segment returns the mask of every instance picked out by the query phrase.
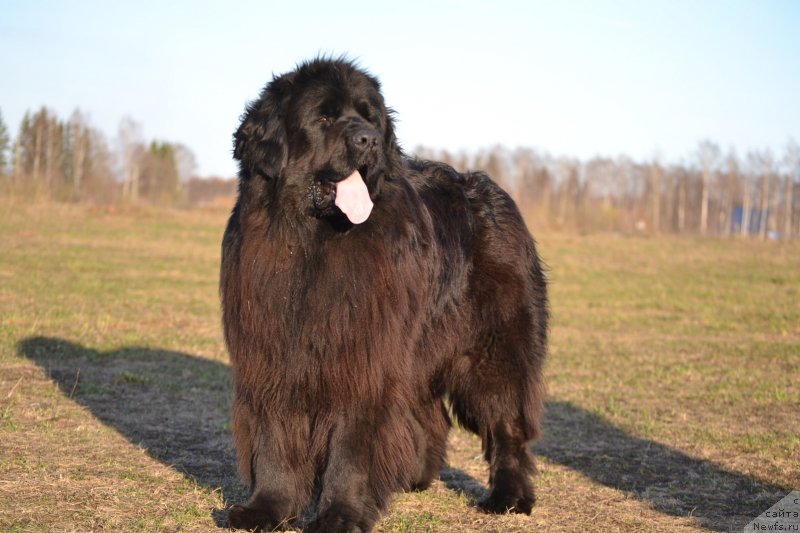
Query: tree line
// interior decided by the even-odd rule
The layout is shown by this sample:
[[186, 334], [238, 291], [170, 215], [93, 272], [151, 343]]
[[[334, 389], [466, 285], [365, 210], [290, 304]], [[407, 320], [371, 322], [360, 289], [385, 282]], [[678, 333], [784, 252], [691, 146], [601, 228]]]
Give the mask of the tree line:
[[35, 112], [25, 112], [16, 136], [12, 138], [0, 112], [0, 190], [4, 193], [59, 201], [97, 203], [126, 202], [146, 202], [156, 204], [176, 204], [186, 197], [185, 185], [193, 176], [196, 166], [192, 151], [182, 144], [144, 139], [140, 125], [131, 119], [124, 119], [120, 125], [117, 139], [111, 144], [102, 132], [91, 126], [85, 114], [77, 110], [66, 120], [61, 119], [52, 111], [44, 107]]
[[636, 161], [625, 155], [614, 157], [596, 157], [586, 160], [569, 157], [557, 157], [529, 148], [508, 149], [501, 147], [475, 152], [452, 152], [419, 148], [415, 151], [419, 157], [444, 161], [459, 170], [483, 169], [510, 192], [528, 220], [538, 226], [577, 230], [690, 234], [788, 239], [800, 237], [800, 145], [791, 139], [778, 157], [769, 150], [751, 150], [742, 158], [732, 149], [724, 151], [715, 143], [705, 139], [680, 163], [665, 163], [656, 157], [648, 161]]
[[[714, 235], [735, 235], [787, 239], [800, 237], [800, 145], [791, 139], [779, 155], [767, 150], [753, 150], [740, 157], [732, 148], [724, 152], [715, 142], [703, 141], [680, 162], [667, 163], [657, 157], [641, 162], [624, 155], [581, 160], [573, 157], [555, 156], [530, 148], [507, 149], [499, 146], [485, 150], [455, 153], [421, 147], [414, 151], [420, 157], [444, 161], [460, 170], [484, 170], [510, 191], [531, 224], [559, 229]], [[24, 115], [15, 138], [11, 136], [0, 111], [0, 189], [2, 193], [73, 202], [144, 202], [165, 205], [202, 205], [235, 195], [235, 180], [222, 178], [198, 179], [194, 154], [183, 144], [144, 139], [140, 125], [129, 118], [121, 121], [116, 139], [111, 144], [102, 132], [92, 127], [83, 113], [77, 110], [66, 120], [62, 120], [45, 107]]]

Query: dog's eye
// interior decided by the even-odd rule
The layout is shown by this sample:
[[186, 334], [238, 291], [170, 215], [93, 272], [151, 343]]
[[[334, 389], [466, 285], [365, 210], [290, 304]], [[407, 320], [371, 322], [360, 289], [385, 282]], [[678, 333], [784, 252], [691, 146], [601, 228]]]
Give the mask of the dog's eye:
[[322, 124], [329, 125], [333, 122], [331, 120], [327, 115], [323, 115], [318, 118], [318, 123]]

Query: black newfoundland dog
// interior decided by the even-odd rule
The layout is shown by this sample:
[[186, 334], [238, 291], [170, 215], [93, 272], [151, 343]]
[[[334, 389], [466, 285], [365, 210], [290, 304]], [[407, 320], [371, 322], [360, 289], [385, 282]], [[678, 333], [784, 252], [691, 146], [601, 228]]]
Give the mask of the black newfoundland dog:
[[444, 164], [406, 158], [395, 138], [392, 115], [385, 105], [377, 80], [345, 59], [316, 59], [272, 80], [246, 110], [235, 136], [234, 156], [239, 162], [239, 194], [225, 233], [222, 248], [221, 283], [224, 329], [234, 375], [232, 429], [240, 473], [253, 491], [248, 503], [230, 508], [231, 527], [269, 529], [291, 525], [313, 507], [317, 509], [306, 531], [370, 531], [393, 492], [426, 488], [444, 465], [451, 412], [463, 426], [480, 436], [489, 469], [490, 493], [480, 504], [485, 511], [530, 513], [535, 500], [531, 477], [535, 469], [528, 443], [538, 436], [544, 397], [542, 367], [547, 348], [548, 314], [545, 277], [532, 239], [511, 197], [483, 173], [459, 173]]

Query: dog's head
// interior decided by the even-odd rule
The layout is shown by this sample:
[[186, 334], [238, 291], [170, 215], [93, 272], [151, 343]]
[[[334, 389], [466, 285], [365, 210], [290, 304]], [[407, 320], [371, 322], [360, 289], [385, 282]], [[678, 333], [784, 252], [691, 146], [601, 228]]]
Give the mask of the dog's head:
[[395, 137], [391, 111], [385, 106], [378, 80], [345, 59], [317, 59], [300, 65], [295, 71], [274, 78], [264, 89], [258, 99], [249, 104], [234, 137], [234, 156], [239, 162], [241, 180], [264, 179], [275, 183], [276, 187], [269, 187], [273, 194], [280, 194], [296, 203], [298, 212], [317, 217], [335, 217], [345, 213], [352, 222], [353, 218], [344, 205], [349, 199], [344, 196], [352, 194], [352, 201], [358, 203], [377, 199], [384, 181], [397, 174], [402, 165], [402, 154]]

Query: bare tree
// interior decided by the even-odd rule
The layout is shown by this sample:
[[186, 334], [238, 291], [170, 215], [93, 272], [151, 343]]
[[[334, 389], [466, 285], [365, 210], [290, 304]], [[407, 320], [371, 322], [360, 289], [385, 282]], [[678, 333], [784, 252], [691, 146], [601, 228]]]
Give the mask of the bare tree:
[[525, 214], [532, 213], [535, 207], [541, 200], [542, 191], [538, 182], [537, 184], [537, 174], [542, 166], [538, 156], [532, 149], [518, 149], [513, 152], [512, 170], [514, 174], [513, 179], [515, 184], [514, 193], [524, 215]]
[[63, 182], [63, 128], [55, 116], [50, 111], [43, 107], [36, 113], [32, 115], [26, 113], [22, 121], [15, 145], [15, 184], [24, 188], [29, 192], [36, 195], [42, 194], [51, 196]]
[[760, 217], [760, 238], [765, 241], [768, 235], [769, 215], [769, 211], [771, 203], [771, 189], [770, 184], [774, 170], [774, 160], [772, 154], [768, 149], [760, 153], [761, 171], [761, 180], [762, 186], [761, 190]]
[[675, 165], [671, 165], [665, 169], [664, 177], [665, 187], [663, 204], [664, 212], [663, 219], [664, 223], [663, 226], [667, 231], [676, 232], [676, 227], [675, 217], [676, 215], [676, 202], [677, 180], [678, 178]]
[[152, 203], [165, 204], [172, 204], [178, 199], [180, 192], [180, 182], [174, 152], [174, 148], [170, 143], [164, 142], [152, 141], [148, 150], [142, 153], [140, 164], [140, 195]]
[[626, 214], [630, 185], [628, 178], [633, 175], [628, 161], [623, 159], [617, 160], [605, 157], [595, 157], [584, 164], [576, 160], [573, 165], [577, 171], [578, 186], [572, 193], [575, 198], [575, 206], [578, 216], [578, 226], [586, 228], [603, 228], [607, 230], [620, 230], [629, 223], [623, 219]]
[[180, 183], [185, 183], [197, 173], [197, 162], [194, 152], [189, 148], [182, 144], [173, 144], [174, 157]]
[[556, 222], [560, 228], [563, 228], [575, 213], [574, 207], [579, 193], [579, 185], [578, 162], [579, 161], [565, 157], [561, 157], [557, 162], [557, 169], [558, 183], [557, 192], [558, 196]]
[[33, 126], [33, 151], [32, 156], [33, 160], [32, 171], [32, 181], [38, 186], [40, 179], [40, 170], [42, 165], [43, 155], [43, 150], [42, 148], [44, 135], [42, 130], [43, 126], [42, 121], [34, 119]]
[[55, 138], [57, 134], [54, 122], [47, 117], [44, 121], [43, 125], [44, 129], [43, 143], [45, 148], [44, 153], [44, 161], [45, 165], [44, 172], [45, 187], [49, 194], [54, 190], [56, 159], [56, 150], [57, 142]]
[[663, 170], [659, 162], [658, 156], [656, 156], [650, 164], [650, 182], [651, 194], [652, 216], [652, 228], [655, 233], [660, 232], [660, 212], [662, 180]]
[[623, 214], [622, 225], [628, 229], [632, 227], [634, 223], [633, 207], [634, 173], [635, 164], [629, 156], [625, 155], [620, 155], [614, 161], [614, 182], [613, 196], [616, 197], [615, 205]]
[[788, 141], [785, 151], [784, 164], [786, 169], [784, 193], [783, 224], [784, 239], [791, 239], [793, 235], [793, 225], [792, 223], [794, 212], [795, 195], [794, 197], [795, 181], [800, 175], [800, 146], [793, 138]]
[[144, 151], [144, 147], [142, 137], [141, 126], [130, 117], [126, 117], [121, 122], [119, 128], [119, 141], [122, 160], [123, 192], [123, 198], [130, 202], [135, 202], [139, 200], [140, 184], [140, 160]]
[[88, 144], [88, 152], [84, 167], [82, 195], [83, 200], [106, 202], [119, 198], [119, 194], [121, 190], [121, 185], [117, 178], [117, 164], [116, 154], [110, 149], [108, 140], [102, 131], [89, 126], [87, 133], [89, 139]]
[[754, 183], [760, 171], [760, 158], [758, 153], [754, 151], [750, 151], [747, 155], [747, 168], [743, 176], [744, 185], [743, 202], [743, 217], [741, 233], [742, 236], [749, 235], [752, 222], [751, 218], [754, 202], [753, 195], [755, 191]]
[[5, 177], [6, 175], [8, 164], [9, 164], [8, 153], [10, 146], [10, 138], [7, 126], [3, 120], [2, 113], [0, 110], [0, 177]]
[[700, 220], [700, 230], [701, 234], [706, 235], [708, 227], [709, 191], [712, 174], [716, 171], [717, 162], [720, 156], [720, 150], [718, 146], [710, 141], [705, 140], [700, 142], [698, 149], [698, 157], [700, 161], [702, 173], [701, 203]]
[[496, 182], [507, 188], [512, 188], [513, 186], [509, 179], [507, 168], [508, 154], [501, 146], [497, 145], [487, 152], [479, 155], [479, 161], [477, 166], [488, 173], [492, 178]]
[[65, 173], [67, 182], [70, 187], [68, 193], [70, 198], [75, 201], [108, 202], [113, 200], [118, 192], [118, 183], [114, 178], [114, 161], [104, 134], [91, 126], [87, 118], [80, 110], [76, 110], [72, 115], [66, 127], [67, 132]]
[[19, 189], [26, 179], [24, 170], [27, 162], [25, 156], [26, 156], [25, 143], [30, 143], [30, 136], [25, 134], [31, 129], [30, 113], [26, 111], [21, 121], [18, 134], [14, 142], [14, 146], [12, 182], [15, 189]]
[[78, 201], [82, 199], [84, 182], [88, 156], [89, 158], [90, 140], [89, 128], [83, 114], [77, 109], [71, 117], [67, 127], [69, 151], [69, 166], [70, 180], [72, 183], [72, 195], [74, 200]]
[[741, 182], [741, 173], [739, 161], [735, 151], [732, 147], [725, 158], [724, 168], [724, 172], [720, 172], [720, 176], [719, 187], [721, 188], [720, 195], [719, 223], [721, 234], [729, 236], [733, 230], [733, 223], [732, 219], [734, 204], [740, 196]]
[[680, 165], [677, 178], [678, 182], [678, 190], [677, 223], [677, 228], [679, 233], [685, 232], [686, 228], [686, 219], [688, 207], [688, 200], [689, 176], [685, 167]]

